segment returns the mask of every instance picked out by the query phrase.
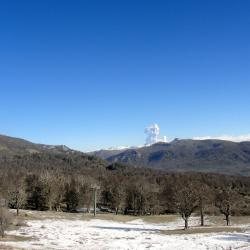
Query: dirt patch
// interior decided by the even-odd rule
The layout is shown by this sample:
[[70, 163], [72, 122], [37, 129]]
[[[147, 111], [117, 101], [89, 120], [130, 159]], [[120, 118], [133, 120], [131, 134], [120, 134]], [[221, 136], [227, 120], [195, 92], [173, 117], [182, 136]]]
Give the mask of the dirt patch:
[[23, 250], [25, 249], [13, 247], [7, 246], [0, 244], [0, 249], [3, 250]]
[[149, 223], [167, 223], [176, 221], [176, 220], [181, 217], [177, 215], [154, 215], [156, 216], [152, 215], [154, 216], [149, 216], [139, 217], [142, 219], [146, 222]]
[[19, 217], [27, 221], [30, 220], [37, 220], [54, 219], [58, 219], [79, 220], [87, 220], [87, 221], [92, 219], [111, 220], [121, 222], [126, 222], [141, 218], [141, 217], [134, 216], [120, 215], [116, 215], [111, 213], [109, 214], [97, 214], [94, 218], [93, 214], [85, 213], [68, 213], [64, 212], [46, 211], [34, 211], [22, 210], [20, 211], [20, 215]]
[[31, 237], [22, 236], [10, 235], [6, 235], [5, 237], [1, 238], [0, 237], [0, 242], [3, 242], [16, 241], [14, 242], [19, 241], [25, 241], [30, 240], [33, 238]]
[[[139, 219], [141, 219], [148, 223], [165, 223], [172, 222], [182, 217], [178, 215], [162, 215], [140, 216], [116, 215], [111, 213], [109, 214], [98, 214], [95, 218], [93, 214], [83, 213], [68, 213], [64, 212], [46, 211], [38, 211], [20, 210], [20, 215], [18, 218], [25, 221], [32, 220], [58, 219], [81, 220], [87, 221], [92, 219], [111, 220], [121, 222], [127, 222]], [[206, 216], [205, 220], [205, 224], [211, 226], [213, 225], [218, 226], [225, 226], [225, 221], [223, 216]], [[231, 216], [231, 222], [232, 226], [236, 226], [242, 224], [250, 224], [250, 216]], [[15, 210], [9, 210], [14, 213], [15, 213]]]
[[109, 220], [121, 222], [127, 222], [132, 221], [136, 219], [140, 218], [140, 217], [125, 215], [106, 214], [97, 214], [96, 217], [93, 217], [93, 215], [89, 214], [91, 215], [88, 215], [84, 217], [86, 218], [88, 216], [89, 219], [93, 219], [94, 218], [94, 219]]
[[[231, 215], [230, 220], [232, 226], [235, 225], [250, 224], [250, 216], [232, 216]], [[225, 218], [222, 216], [209, 216], [208, 218], [210, 222], [216, 225], [225, 225], [226, 223]]]
[[166, 215], [140, 216], [121, 215], [109, 214], [97, 214], [96, 217], [92, 217], [94, 216], [90, 214], [84, 214], [83, 219], [86, 220], [94, 219], [109, 220], [120, 222], [129, 222], [135, 220], [141, 219], [147, 223], [157, 223], [155, 224], [161, 223], [165, 223], [172, 222], [179, 218], [179, 216], [175, 215]]
[[167, 235], [173, 235], [190, 234], [200, 234], [217, 233], [225, 232], [229, 233], [238, 232], [236, 233], [244, 232], [244, 230], [243, 228], [233, 227], [193, 227], [186, 230], [182, 229], [170, 230], [164, 230], [160, 232]]

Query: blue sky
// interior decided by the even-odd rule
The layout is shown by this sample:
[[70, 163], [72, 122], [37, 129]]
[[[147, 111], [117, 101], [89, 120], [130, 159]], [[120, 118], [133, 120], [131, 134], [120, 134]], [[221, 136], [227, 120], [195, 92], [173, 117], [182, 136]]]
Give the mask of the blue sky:
[[162, 134], [172, 138], [191, 138], [196, 136], [243, 135], [250, 134], [250, 30], [250, 1], [246, 0], [237, 1], [233, 0], [201, 1], [180, 0], [164, 1], [54, 1], [17, 1], [8, 0], [0, 2], [0, 133], [28, 139], [37, 142], [51, 144], [64, 144], [82, 150], [89, 150], [106, 147], [124, 145], [142, 145], [145, 139], [144, 129], [148, 124], [156, 123], [160, 125]]

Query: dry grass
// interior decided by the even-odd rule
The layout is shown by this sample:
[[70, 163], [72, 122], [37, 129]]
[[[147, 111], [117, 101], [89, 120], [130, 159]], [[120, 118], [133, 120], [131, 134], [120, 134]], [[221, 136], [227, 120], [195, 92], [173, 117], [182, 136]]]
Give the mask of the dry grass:
[[177, 215], [154, 215], [152, 216], [144, 216], [139, 218], [143, 219], [145, 222], [152, 223], [166, 223], [173, 222], [181, 217]]
[[[230, 216], [231, 225], [234, 226], [245, 224], [250, 224], [250, 216], [232, 216], [231, 218]], [[225, 225], [226, 223], [225, 218], [222, 216], [210, 216], [208, 217], [210, 222], [211, 223], [215, 225]]]
[[31, 237], [19, 236], [11, 235], [7, 235], [3, 238], [0, 238], [0, 242], [11, 241], [24, 241], [32, 239]]
[[24, 250], [24, 249], [13, 247], [12, 247], [5, 245], [1, 245], [0, 243], [0, 249], [3, 250]]
[[[152, 223], [161, 223], [174, 221], [178, 216], [176, 215], [166, 215], [144, 216], [140, 216], [120, 215], [116, 215], [111, 213], [105, 214], [98, 214], [94, 218], [93, 214], [83, 213], [85, 214], [79, 213], [67, 213], [63, 212], [47, 211], [34, 211], [22, 210], [21, 209], [19, 218], [21, 219], [28, 220], [36, 220], [55, 219], [84, 220], [98, 219], [105, 220], [111, 220], [121, 222], [127, 222], [132, 221], [138, 219], [142, 219], [147, 222]], [[13, 214], [16, 210], [12, 210]]]
[[0, 237], [0, 242], [5, 242], [14, 241], [16, 242], [21, 241], [25, 241], [30, 240], [33, 238], [31, 237], [20, 236], [10, 235], [5, 235], [5, 237], [3, 238]]
[[7, 245], [1, 244], [2, 241], [2, 243], [5, 242], [15, 242], [28, 241], [34, 239], [31, 237], [23, 236], [9, 235], [5, 235], [5, 237], [4, 238], [0, 238], [0, 248], [2, 250], [25, 250], [22, 248], [12, 247]]
[[182, 229], [170, 230], [165, 230], [160, 232], [163, 233], [167, 235], [173, 235], [190, 234], [200, 234], [217, 233], [226, 232], [230, 233], [237, 232], [244, 232], [244, 230], [243, 228], [235, 227], [193, 227], [186, 230]]
[[[22, 219], [26, 221], [31, 220], [36, 220], [55, 219], [67, 219], [72, 220], [77, 219], [75, 220], [82, 219], [83, 219], [84, 215], [82, 214], [73, 213], [69, 213], [50, 211], [36, 211], [24, 210], [20, 210], [20, 214], [19, 214], [18, 218], [22, 220]], [[13, 213], [15, 213], [15, 210], [9, 210]]]
[[142, 219], [146, 222], [151, 223], [162, 223], [171, 222], [175, 220], [180, 216], [176, 215], [163, 215], [143, 216], [118, 215], [116, 215], [111, 213], [105, 214], [97, 214], [95, 218], [92, 214], [84, 213], [86, 214], [78, 213], [67, 213], [63, 212], [45, 211], [37, 211], [33, 212], [22, 210], [20, 214], [20, 217], [26, 220], [35, 220], [40, 219], [38, 220], [49, 219], [55, 219], [84, 220], [98, 219], [105, 220], [111, 220], [121, 222], [127, 222], [132, 221], [138, 219]]
[[[182, 217], [178, 215], [163, 215], [141, 216], [120, 215], [110, 214], [112, 213], [104, 214], [97, 214], [95, 218], [92, 214], [84, 213], [70, 213], [50, 211], [36, 211], [20, 210], [20, 216], [18, 217], [20, 221], [36, 220], [55, 219], [81, 220], [89, 220], [94, 219], [107, 220], [111, 220], [121, 222], [129, 222], [134, 220], [141, 219], [148, 223], [167, 223], [172, 222]], [[223, 216], [207, 216], [205, 220], [205, 226], [217, 226], [221, 227], [225, 226], [225, 221]], [[250, 224], [250, 216], [231, 216], [231, 225], [236, 227], [241, 224]], [[11, 211], [15, 214], [15, 209]]]
[[[38, 220], [49, 219], [61, 219], [78, 220], [80, 219], [85, 220], [89, 220], [94, 218], [98, 219], [109, 220], [124, 222], [130, 221], [138, 219], [142, 219], [146, 222], [153, 223], [162, 223], [171, 222], [181, 217], [178, 215], [163, 215], [141, 216], [117, 215], [111, 213], [107, 214], [98, 214], [95, 218], [93, 214], [83, 213], [68, 213], [64, 212], [46, 211], [36, 211], [20, 210], [20, 215], [18, 218], [26, 220], [35, 220], [40, 219]], [[231, 219], [232, 225], [245, 224], [250, 224], [250, 216], [232, 216]], [[223, 216], [207, 216], [209, 223], [207, 224], [221, 225], [221, 226], [225, 225], [225, 221]], [[15, 210], [9, 210], [13, 213], [15, 213]]]
[[111, 220], [121, 222], [128, 222], [136, 219], [138, 218], [134, 216], [124, 215], [107, 214], [97, 214], [96, 217], [92, 217], [94, 216], [90, 214], [84, 215], [85, 219], [87, 217], [89, 219], [93, 219], [93, 218], [97, 219], [106, 220]]

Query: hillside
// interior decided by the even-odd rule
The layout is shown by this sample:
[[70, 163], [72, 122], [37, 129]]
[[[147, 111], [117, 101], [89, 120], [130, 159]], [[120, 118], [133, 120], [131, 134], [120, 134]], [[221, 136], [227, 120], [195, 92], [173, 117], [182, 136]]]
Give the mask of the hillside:
[[36, 170], [51, 169], [72, 172], [76, 173], [83, 170], [93, 170], [93, 169], [106, 167], [107, 165], [106, 161], [94, 156], [90, 156], [84, 153], [77, 151], [71, 149], [63, 145], [56, 146], [52, 145], [36, 144], [22, 139], [10, 137], [8, 136], [0, 135], [0, 168], [2, 169], [9, 168], [16, 169], [14, 168], [23, 169], [23, 171]]
[[72, 152], [74, 151], [64, 145], [60, 145], [56, 146], [52, 145], [36, 144], [23, 139], [16, 138], [3, 135], [0, 135], [0, 154], [18, 154], [35, 153], [50, 152], [59, 153]]
[[1, 168], [16, 166], [20, 168], [29, 169], [37, 168], [41, 169], [46, 168], [61, 169], [78, 172], [88, 169], [91, 171], [94, 168], [104, 168], [108, 166], [107, 161], [113, 163], [118, 162], [140, 168], [150, 168], [178, 172], [192, 171], [199, 172], [210, 172], [224, 174], [250, 176], [250, 142], [245, 142], [237, 143], [228, 141], [216, 140], [175, 140], [170, 143], [158, 143], [150, 146], [139, 148], [116, 150], [104, 150], [93, 152], [89, 155], [78, 151], [73, 150], [63, 145], [56, 145], [58, 146], [39, 144], [33, 143], [26, 140], [0, 135], [0, 160]]
[[170, 143], [159, 143], [149, 146], [136, 149], [131, 149], [118, 152], [108, 152], [98, 151], [93, 154], [111, 162], [119, 162], [133, 165], [137, 167], [144, 167], [162, 169], [170, 171], [178, 171], [176, 172], [187, 171], [212, 172], [225, 174], [242, 175], [250, 175], [250, 142], [245, 142], [237, 143], [228, 141], [216, 140], [175, 140]]
[[113, 156], [117, 155], [126, 151], [130, 149], [103, 149], [101, 150], [90, 152], [88, 152], [88, 154], [94, 156], [104, 159], [108, 159]]

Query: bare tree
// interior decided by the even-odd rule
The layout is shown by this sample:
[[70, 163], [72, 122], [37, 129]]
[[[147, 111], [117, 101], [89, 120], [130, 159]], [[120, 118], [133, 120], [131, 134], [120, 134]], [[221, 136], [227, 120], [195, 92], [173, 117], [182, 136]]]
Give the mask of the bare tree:
[[8, 197], [9, 205], [14, 208], [16, 209], [16, 215], [19, 216], [19, 210], [26, 202], [27, 195], [26, 194], [26, 187], [25, 180], [23, 177], [15, 176], [13, 177], [13, 181], [8, 188]]
[[198, 202], [198, 207], [200, 214], [200, 225], [203, 226], [204, 226], [204, 219], [205, 209], [208, 204], [212, 202], [213, 197], [211, 188], [205, 184], [200, 182], [198, 182], [197, 184], [196, 182], [196, 187]]
[[110, 182], [110, 185], [109, 190], [111, 195], [110, 200], [111, 206], [115, 211], [116, 215], [118, 214], [119, 210], [121, 210], [124, 205], [125, 200], [125, 196], [124, 183], [123, 183], [121, 178], [117, 177], [113, 177]]
[[65, 184], [65, 180], [64, 176], [60, 176], [56, 179], [55, 180], [52, 192], [54, 192], [53, 200], [54, 202], [54, 207], [57, 212], [60, 211], [61, 211], [61, 205], [63, 201], [64, 197]]
[[41, 180], [47, 188], [48, 192], [47, 194], [48, 206], [50, 211], [54, 209], [57, 211], [60, 211], [61, 209], [61, 204], [64, 198], [64, 192], [65, 180], [64, 176], [54, 171], [55, 172], [44, 171], [41, 176], [40, 178]]
[[234, 207], [239, 199], [239, 197], [234, 190], [230, 187], [225, 187], [227, 188], [224, 188], [217, 193], [215, 201], [215, 206], [219, 208], [220, 212], [225, 216], [226, 223], [228, 227], [230, 224], [230, 216], [232, 215], [232, 211], [233, 207]]
[[178, 210], [182, 217], [185, 222], [185, 224], [184, 229], [188, 229], [188, 222], [189, 218], [196, 208], [197, 208], [198, 204], [198, 199], [196, 190], [194, 186], [190, 183], [190, 184], [179, 186], [181, 187], [177, 188], [175, 195], [175, 203]]
[[80, 205], [87, 208], [87, 209], [89, 213], [93, 202], [93, 191], [91, 188], [96, 182], [96, 180], [90, 177], [86, 178], [87, 177], [82, 175], [80, 176], [76, 176], [77, 184], [77, 189], [79, 193], [79, 205]]

